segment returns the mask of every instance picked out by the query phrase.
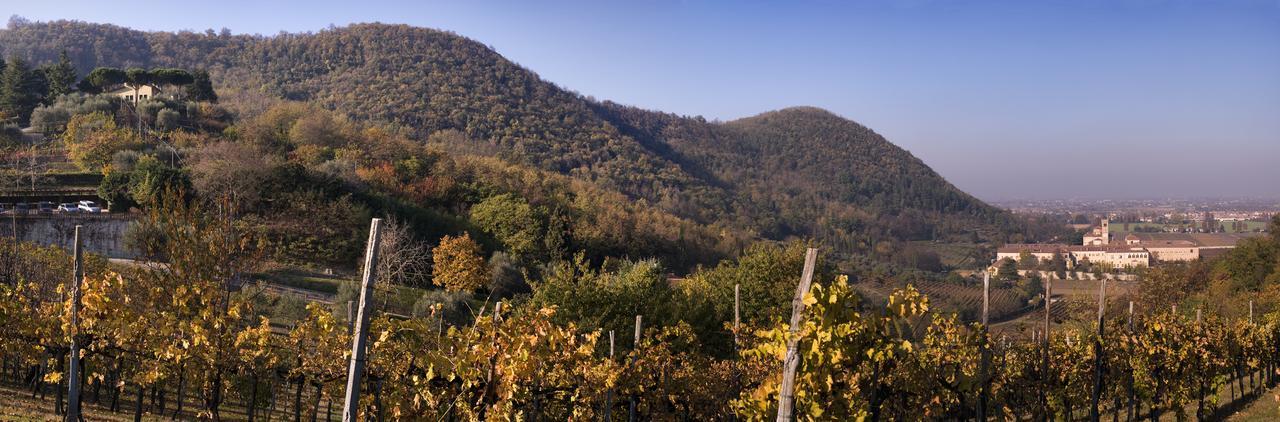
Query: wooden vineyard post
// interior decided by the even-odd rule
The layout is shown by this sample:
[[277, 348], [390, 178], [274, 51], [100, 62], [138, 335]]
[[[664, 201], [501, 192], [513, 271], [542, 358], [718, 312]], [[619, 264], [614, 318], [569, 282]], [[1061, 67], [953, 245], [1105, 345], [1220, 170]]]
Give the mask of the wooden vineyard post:
[[[636, 315], [634, 334], [634, 342], [632, 359], [630, 365], [635, 366], [640, 350], [640, 342], [642, 331], [642, 315]], [[628, 422], [634, 422], [637, 420], [637, 407], [638, 397], [634, 392], [629, 398], [628, 413]]]
[[80, 401], [81, 390], [80, 377], [80, 348], [79, 313], [81, 306], [81, 284], [84, 277], [83, 260], [81, 242], [81, 225], [76, 225], [74, 230], [73, 251], [73, 276], [71, 282], [71, 341], [69, 355], [70, 360], [67, 381], [69, 388], [68, 403], [65, 420], [69, 422], [77, 422], [82, 420]]
[[777, 422], [789, 422], [794, 420], [794, 391], [795, 375], [799, 365], [798, 337], [804, 309], [803, 297], [809, 290], [816, 264], [817, 250], [809, 247], [806, 254], [802, 275], [792, 302], [793, 307], [790, 321], [786, 352], [784, 362], [777, 417]]
[[1050, 336], [1052, 285], [1052, 281], [1047, 278], [1044, 281], [1045, 294], [1044, 303], [1044, 323], [1042, 340], [1043, 348], [1043, 354], [1040, 391], [1039, 396], [1041, 406], [1043, 413], [1043, 420], [1047, 421], [1051, 419], [1047, 396], [1048, 384], [1048, 378], [1050, 366]]
[[[735, 357], [731, 363], [733, 372], [733, 390], [735, 397], [740, 397], [742, 392], [741, 372], [740, 363], [737, 357], [740, 352], [740, 284], [735, 284], [734, 289], [734, 317], [733, 321], [734, 355]], [[732, 415], [730, 420], [737, 421], [736, 415]]]
[[737, 350], [739, 343], [740, 313], [740, 285], [735, 283], [734, 290], [734, 311], [733, 330], [735, 351]]
[[[1128, 420], [1134, 420], [1136, 416], [1136, 399], [1135, 380], [1133, 375], [1131, 372], [1128, 376], [1128, 386], [1127, 386], [1129, 398], [1128, 409]], [[1128, 307], [1128, 331], [1131, 337], [1134, 332], [1134, 302], [1129, 300]]]
[[[612, 403], [613, 389], [611, 386], [606, 393], [606, 399], [604, 411], [605, 421], [610, 422], [612, 414]], [[611, 363], [613, 362], [615, 353], [615, 334], [614, 330], [609, 330], [609, 353], [608, 355]]]
[[1104, 380], [1103, 379], [1104, 372], [1103, 367], [1105, 361], [1103, 355], [1103, 346], [1105, 306], [1106, 284], [1106, 279], [1102, 279], [1100, 285], [1098, 303], [1097, 328], [1097, 332], [1094, 345], [1095, 357], [1095, 373], [1090, 414], [1090, 421], [1097, 422], [1100, 418], [1100, 414], [1099, 409]]
[[985, 422], [987, 420], [986, 413], [988, 407], [990, 380], [990, 364], [989, 313], [990, 285], [990, 273], [984, 270], [983, 286], [982, 327], [981, 371], [980, 375], [981, 383], [981, 390], [979, 400], [979, 408], [978, 413], [979, 421]]
[[1249, 324], [1253, 324], [1254, 320], [1254, 307], [1253, 300], [1250, 300], [1249, 303], [1249, 321], [1248, 319]]
[[358, 418], [359, 396], [362, 376], [364, 371], [366, 342], [368, 333], [369, 303], [372, 299], [371, 294], [371, 286], [375, 280], [381, 229], [381, 219], [375, 218], [372, 220], [365, 258], [353, 338], [353, 346], [348, 373], [343, 413], [343, 422], [356, 422]]

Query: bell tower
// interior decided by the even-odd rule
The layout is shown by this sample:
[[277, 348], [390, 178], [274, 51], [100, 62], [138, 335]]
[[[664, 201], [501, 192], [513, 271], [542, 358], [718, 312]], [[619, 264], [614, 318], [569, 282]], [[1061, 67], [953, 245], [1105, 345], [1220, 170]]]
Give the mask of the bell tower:
[[1109, 230], [1109, 221], [1106, 217], [1101, 220], [1101, 236], [1103, 245], [1109, 245], [1111, 240]]

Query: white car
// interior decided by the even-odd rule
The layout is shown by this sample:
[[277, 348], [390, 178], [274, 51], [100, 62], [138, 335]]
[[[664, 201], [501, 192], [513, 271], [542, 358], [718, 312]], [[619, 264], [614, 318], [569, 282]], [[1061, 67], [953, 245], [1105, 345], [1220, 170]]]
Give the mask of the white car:
[[66, 213], [75, 213], [80, 211], [78, 204], [74, 203], [63, 203], [58, 205], [56, 211]]
[[85, 212], [96, 213], [101, 212], [101, 208], [93, 201], [86, 200], [78, 202], [78, 209]]

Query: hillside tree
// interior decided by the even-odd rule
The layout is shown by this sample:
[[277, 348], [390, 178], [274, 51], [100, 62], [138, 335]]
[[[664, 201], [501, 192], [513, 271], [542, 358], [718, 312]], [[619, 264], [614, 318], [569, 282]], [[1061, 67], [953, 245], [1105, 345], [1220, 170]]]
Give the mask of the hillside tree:
[[481, 254], [480, 247], [466, 232], [459, 236], [444, 236], [437, 247], [432, 250], [433, 269], [432, 270], [433, 282], [438, 285], [454, 291], [474, 291], [486, 285], [489, 280], [487, 265]]

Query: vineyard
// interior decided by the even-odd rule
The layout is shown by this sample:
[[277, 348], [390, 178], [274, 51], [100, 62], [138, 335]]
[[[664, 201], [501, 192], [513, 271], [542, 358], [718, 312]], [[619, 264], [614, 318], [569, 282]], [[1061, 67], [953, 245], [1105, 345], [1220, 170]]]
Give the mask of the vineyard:
[[[772, 324], [741, 326], [726, 320], [724, 334], [734, 346], [734, 354], [722, 358], [701, 351], [708, 341], [683, 324], [649, 327], [637, 316], [634, 333], [592, 331], [555, 320], [557, 309], [521, 305], [518, 301], [496, 301], [477, 308], [470, 324], [447, 324], [438, 307], [424, 317], [399, 317], [375, 313], [367, 325], [368, 341], [355, 412], [363, 420], [764, 420], [778, 416], [780, 403], [799, 420], [855, 420], [1084, 419], [1090, 417], [1212, 419], [1237, 397], [1255, 396], [1274, 382], [1280, 350], [1280, 325], [1276, 314], [1230, 319], [1217, 315], [1122, 307], [1114, 300], [1096, 324], [1044, 326], [1030, 337], [988, 335], [985, 326], [933, 308], [929, 296], [911, 285], [888, 293], [882, 307], [865, 304], [844, 276], [815, 280], [794, 305], [799, 324], [792, 326], [779, 314]], [[238, 281], [257, 258], [252, 245], [226, 220], [182, 214], [154, 222], [166, 241], [150, 255], [166, 258], [165, 264], [116, 269], [91, 256], [80, 266], [63, 250], [10, 244], [0, 246], [9, 281], [0, 286], [0, 375], [6, 396], [25, 394], [59, 415], [71, 405], [65, 393], [75, 383], [82, 403], [96, 403], [99, 413], [222, 420], [329, 420], [341, 415], [353, 341], [365, 324], [317, 303], [309, 304], [304, 319], [282, 326], [253, 309], [253, 299], [263, 288]], [[78, 347], [82, 371], [69, 370], [68, 358]], [[797, 360], [793, 378], [782, 374], [789, 353]]]

